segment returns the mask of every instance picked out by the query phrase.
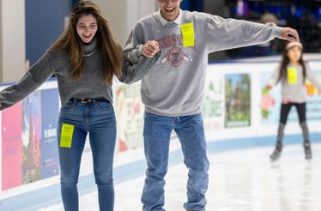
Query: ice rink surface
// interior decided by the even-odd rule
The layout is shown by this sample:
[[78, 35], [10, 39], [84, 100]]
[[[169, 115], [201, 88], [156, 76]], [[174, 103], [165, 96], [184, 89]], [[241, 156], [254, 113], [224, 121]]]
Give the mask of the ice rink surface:
[[[300, 144], [292, 145], [285, 145], [283, 153], [279, 161], [270, 163], [269, 156], [273, 149], [272, 146], [243, 150], [231, 151], [220, 153], [210, 153], [209, 157], [211, 164], [209, 173], [210, 177], [209, 189], [207, 193], [208, 204], [206, 210], [209, 211], [321, 211], [321, 144], [312, 144], [313, 158], [310, 162], [304, 159], [303, 148]], [[183, 163], [170, 166], [166, 179], [166, 186], [165, 207], [167, 211], [184, 211], [182, 205], [185, 201], [186, 197], [185, 189], [187, 177], [187, 171]], [[122, 182], [115, 184], [115, 211], [141, 211], [140, 196], [144, 180], [143, 176], [135, 179]], [[98, 211], [97, 197], [97, 193], [94, 191], [80, 196], [80, 211]], [[55, 204], [38, 210], [41, 211], [63, 211], [62, 204]]]

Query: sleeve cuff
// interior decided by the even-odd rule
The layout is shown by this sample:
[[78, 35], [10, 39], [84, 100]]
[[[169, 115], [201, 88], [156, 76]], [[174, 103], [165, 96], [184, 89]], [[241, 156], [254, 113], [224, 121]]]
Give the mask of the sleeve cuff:
[[275, 37], [280, 37], [282, 29], [282, 28], [273, 23], [271, 23], [272, 27], [272, 35]]
[[143, 49], [144, 45], [140, 44], [138, 47], [137, 52], [137, 57], [139, 57], [143, 55]]

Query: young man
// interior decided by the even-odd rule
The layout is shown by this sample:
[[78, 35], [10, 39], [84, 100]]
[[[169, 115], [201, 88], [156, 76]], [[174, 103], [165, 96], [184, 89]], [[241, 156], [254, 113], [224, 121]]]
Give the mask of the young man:
[[[146, 17], [139, 21], [132, 32], [124, 51], [129, 55], [152, 57], [161, 49], [162, 57], [144, 77], [141, 84], [141, 90], [142, 100], [145, 105], [144, 141], [145, 155], [148, 166], [142, 195], [143, 211], [164, 211], [164, 188], [165, 182], [164, 177], [167, 171], [168, 163], [169, 143], [172, 130], [176, 132], [181, 144], [184, 157], [184, 162], [188, 169], [187, 196], [187, 202], [183, 205], [186, 210], [204, 211], [206, 203], [205, 193], [208, 187], [208, 175], [209, 163], [206, 153], [206, 143], [201, 112], [201, 106], [204, 93], [204, 86], [206, 70], [208, 63], [208, 54], [212, 52], [266, 42], [276, 37], [296, 42], [299, 38], [296, 30], [289, 28], [280, 28], [273, 24], [261, 24], [238, 20], [226, 19], [208, 14], [180, 10], [180, 0], [157, 0], [160, 10]], [[148, 40], [156, 40], [147, 45], [143, 46]], [[141, 44], [140, 50], [131, 50]]]

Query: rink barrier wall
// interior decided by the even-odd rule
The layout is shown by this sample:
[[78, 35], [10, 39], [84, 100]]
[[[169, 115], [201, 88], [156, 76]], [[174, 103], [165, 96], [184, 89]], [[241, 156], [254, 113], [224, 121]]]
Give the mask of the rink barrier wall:
[[[10, 197], [5, 198], [0, 200], [0, 210], [9, 211], [32, 211], [55, 204], [61, 203], [60, 188], [60, 184], [56, 183], [46, 187], [35, 190], [31, 192], [23, 193]], [[274, 136], [267, 137], [255, 138], [251, 137], [239, 139], [234, 139], [217, 141], [209, 141], [207, 148], [209, 154], [215, 154], [228, 152], [254, 149], [258, 147], [269, 147], [272, 151], [275, 140]], [[144, 176], [146, 167], [145, 160], [137, 160], [114, 168], [114, 183], [117, 184], [126, 181]], [[95, 182], [92, 175], [84, 175], [79, 178], [78, 187], [79, 195], [87, 194], [96, 190]], [[169, 167], [179, 164], [184, 161], [182, 151], [178, 149], [171, 152], [169, 158]], [[302, 138], [301, 133], [297, 135], [289, 135], [285, 137], [285, 147], [289, 145], [298, 145], [302, 144]], [[312, 133], [311, 136], [312, 144], [321, 144], [321, 133]], [[303, 147], [302, 149], [302, 159], [304, 159]], [[216, 165], [213, 162], [211, 166]], [[117, 196], [117, 189], [116, 194]]]

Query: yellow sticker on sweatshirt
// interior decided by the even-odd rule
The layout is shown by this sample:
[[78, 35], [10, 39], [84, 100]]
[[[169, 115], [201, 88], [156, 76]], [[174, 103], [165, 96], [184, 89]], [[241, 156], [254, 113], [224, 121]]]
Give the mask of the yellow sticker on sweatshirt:
[[297, 84], [297, 68], [293, 67], [288, 67], [287, 71], [287, 75], [288, 83], [293, 85], [296, 84]]
[[194, 47], [195, 43], [195, 35], [193, 23], [192, 22], [190, 23], [182, 24], [181, 27], [182, 36], [183, 42], [183, 46], [186, 47]]
[[74, 129], [74, 125], [64, 123], [62, 126], [61, 131], [60, 143], [60, 147], [65, 148], [71, 148], [72, 144], [73, 135]]

